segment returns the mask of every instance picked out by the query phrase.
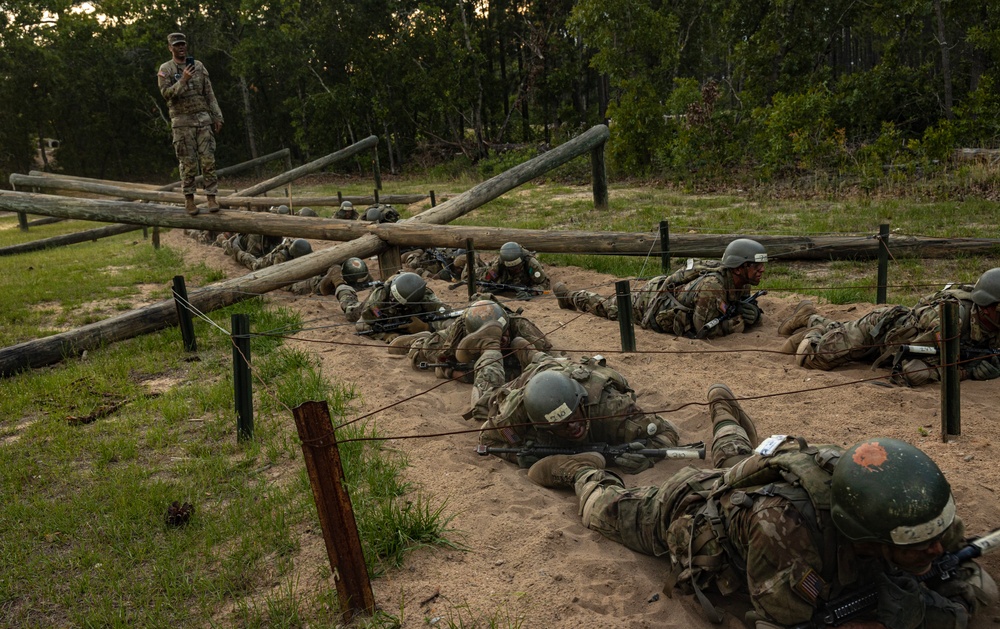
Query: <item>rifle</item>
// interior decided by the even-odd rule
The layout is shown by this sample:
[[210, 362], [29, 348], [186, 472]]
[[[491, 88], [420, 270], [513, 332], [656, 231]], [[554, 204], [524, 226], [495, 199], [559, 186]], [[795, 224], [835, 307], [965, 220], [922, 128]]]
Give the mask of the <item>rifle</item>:
[[[940, 353], [937, 347], [929, 346], [906, 344], [902, 344], [899, 348], [894, 356], [891, 369], [894, 375], [902, 372], [902, 361], [908, 355], [936, 356]], [[976, 359], [987, 358], [993, 356], [1000, 356], [1000, 349], [964, 347], [960, 347], [959, 354], [960, 363]]]
[[[728, 308], [723, 314], [706, 323], [696, 337], [702, 339], [707, 337], [710, 332], [724, 321], [733, 318], [739, 314], [739, 308]], [[740, 301], [742, 303], [751, 304], [757, 307], [757, 302], [758, 298], [768, 293], [768, 290], [760, 290]]]
[[545, 290], [541, 288], [530, 286], [525, 286], [480, 280], [476, 280], [476, 285], [484, 288], [491, 292], [501, 291], [524, 292], [534, 295], [540, 295], [545, 294]]
[[[877, 586], [873, 585], [861, 590], [828, 602], [814, 615], [812, 622], [799, 625], [792, 629], [802, 629], [826, 626], [838, 626], [862, 615], [878, 609], [878, 593]], [[974, 539], [966, 546], [954, 553], [945, 553], [936, 559], [927, 573], [915, 576], [916, 581], [923, 583], [935, 579], [946, 581], [957, 577], [959, 568], [962, 563], [993, 551], [1000, 547], [1000, 527], [979, 538]]]
[[456, 269], [453, 267], [454, 259], [449, 262], [448, 258], [440, 249], [434, 248], [433, 253], [434, 258], [441, 264], [443, 268], [450, 276], [448, 279], [452, 279], [457, 277], [460, 278], [462, 272], [456, 272]]
[[471, 363], [465, 363], [452, 360], [446, 360], [446, 361], [431, 363], [433, 362], [422, 362], [418, 363], [417, 368], [421, 370], [425, 370], [437, 368], [448, 368], [459, 371], [472, 371], [475, 366]]
[[413, 323], [413, 318], [417, 318], [426, 323], [455, 318], [463, 314], [464, 310], [453, 310], [455, 311], [442, 312], [422, 313], [413, 315], [396, 317], [392, 319], [384, 321], [376, 321], [368, 323], [369, 329], [356, 332], [356, 335], [365, 336], [383, 333], [392, 333], [405, 328]]
[[481, 445], [476, 446], [476, 453], [482, 456], [492, 454], [510, 454], [531, 455], [542, 457], [553, 455], [569, 455], [590, 452], [597, 452], [608, 458], [613, 458], [627, 453], [638, 454], [655, 459], [705, 459], [705, 447], [703, 442], [672, 448], [646, 448], [642, 441], [624, 444], [612, 445], [604, 443], [588, 444], [582, 444], [562, 447], [556, 446], [532, 446], [519, 448], [496, 447]]

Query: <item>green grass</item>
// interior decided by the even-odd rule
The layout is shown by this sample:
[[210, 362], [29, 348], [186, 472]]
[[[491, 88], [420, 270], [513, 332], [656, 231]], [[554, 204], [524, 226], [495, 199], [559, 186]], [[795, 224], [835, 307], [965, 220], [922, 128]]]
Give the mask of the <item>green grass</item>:
[[[196, 317], [197, 360], [183, 350], [179, 330], [169, 329], [90, 351], [83, 357], [0, 380], [0, 607], [0, 626], [59, 626], [153, 627], [199, 625], [280, 627], [333, 626], [338, 618], [335, 589], [300, 592], [295, 558], [303, 535], [320, 535], [319, 522], [289, 408], [308, 400], [327, 400], [334, 423], [343, 422], [356, 396], [354, 390], [326, 381], [312, 356], [283, 346], [277, 337], [252, 336], [251, 353], [254, 369], [254, 439], [238, 443], [233, 405], [231, 349], [228, 336]], [[203, 267], [185, 268], [177, 253], [126, 240], [111, 239], [0, 260], [0, 289], [10, 296], [0, 313], [6, 344], [49, 332], [44, 316], [21, 321], [16, 334], [9, 332], [9, 321], [42, 302], [72, 327], [94, 315], [96, 294], [116, 300], [137, 284], [156, 284], [146, 293], [165, 298], [172, 275], [183, 273], [191, 286], [210, 281], [214, 274]], [[450, 518], [443, 504], [413, 490], [401, 477], [407, 461], [398, 453], [381, 449], [378, 442], [346, 442], [340, 452], [371, 574], [399, 563], [407, 550], [429, 544], [445, 544]], [[232, 313], [248, 314], [253, 330], [298, 329], [299, 316], [254, 299], [209, 314], [217, 326], [228, 330]], [[184, 527], [168, 527], [163, 515], [173, 500], [194, 504], [194, 515]], [[379, 436], [372, 426], [360, 423], [338, 431], [339, 439]], [[18, 285], [26, 268], [37, 271], [37, 295]]]

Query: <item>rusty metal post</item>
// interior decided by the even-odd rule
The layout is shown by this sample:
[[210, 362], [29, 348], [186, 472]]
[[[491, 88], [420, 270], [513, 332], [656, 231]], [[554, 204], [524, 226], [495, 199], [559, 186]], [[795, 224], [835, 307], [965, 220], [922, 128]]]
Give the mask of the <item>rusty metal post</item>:
[[372, 614], [375, 610], [375, 602], [349, 495], [344, 483], [343, 471], [335, 434], [330, 418], [327, 402], [306, 402], [292, 409], [315, 501], [341, 608], [348, 623], [358, 613]]

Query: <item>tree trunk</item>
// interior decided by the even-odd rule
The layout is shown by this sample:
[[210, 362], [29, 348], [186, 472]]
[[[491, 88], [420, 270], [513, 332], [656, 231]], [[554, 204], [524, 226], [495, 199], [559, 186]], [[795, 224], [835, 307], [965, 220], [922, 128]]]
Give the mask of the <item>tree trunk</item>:
[[938, 36], [939, 45], [941, 49], [941, 57], [942, 77], [944, 85], [944, 104], [946, 117], [950, 120], [954, 119], [953, 108], [952, 81], [951, 76], [950, 56], [942, 8], [941, 4], [941, 0], [934, 0], [934, 7], [937, 18]]

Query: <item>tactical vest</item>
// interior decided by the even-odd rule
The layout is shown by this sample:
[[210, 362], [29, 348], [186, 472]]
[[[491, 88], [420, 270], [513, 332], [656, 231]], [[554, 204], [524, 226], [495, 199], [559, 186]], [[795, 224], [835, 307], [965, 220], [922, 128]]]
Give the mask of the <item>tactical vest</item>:
[[678, 290], [692, 283], [701, 281], [708, 275], [721, 273], [724, 268], [719, 260], [702, 260], [688, 259], [684, 267], [663, 278], [655, 289], [656, 294], [650, 302], [641, 320], [642, 327], [656, 331], [670, 333], [681, 336], [688, 330], [693, 309], [690, 304], [683, 303], [676, 296]]
[[[780, 496], [789, 501], [802, 516], [810, 536], [823, 559], [823, 572], [820, 576], [828, 583], [835, 581], [837, 572], [837, 534], [830, 513], [832, 495], [831, 480], [833, 469], [843, 452], [842, 448], [835, 446], [809, 446], [803, 439], [788, 437], [771, 456], [754, 455], [729, 468], [706, 494], [706, 502], [696, 513], [692, 526], [701, 521], [708, 522], [718, 542], [724, 549], [729, 566], [736, 574], [725, 575], [731, 583], [738, 575], [740, 582], [745, 583], [746, 567], [745, 563], [746, 549], [738, 548], [729, 536], [729, 522], [736, 510], [753, 507], [754, 499], [761, 496]], [[720, 572], [726, 572], [720, 565]]]
[[[887, 315], [879, 323], [879, 328], [889, 324], [892, 328], [886, 331], [883, 341], [882, 353], [873, 363], [873, 369], [883, 365], [892, 357], [903, 344], [930, 346], [936, 347], [939, 340], [940, 323], [930, 326], [920, 323], [929, 315], [928, 310], [932, 310], [936, 313], [942, 303], [955, 300], [959, 305], [959, 315], [960, 335], [968, 337], [972, 303], [971, 294], [973, 287], [969, 285], [956, 285], [942, 290], [920, 299], [912, 309], [897, 307], [903, 314], [894, 318]], [[872, 331], [872, 336], [877, 339], [881, 330], [877, 329]]]

